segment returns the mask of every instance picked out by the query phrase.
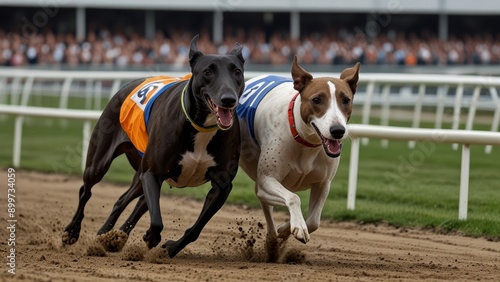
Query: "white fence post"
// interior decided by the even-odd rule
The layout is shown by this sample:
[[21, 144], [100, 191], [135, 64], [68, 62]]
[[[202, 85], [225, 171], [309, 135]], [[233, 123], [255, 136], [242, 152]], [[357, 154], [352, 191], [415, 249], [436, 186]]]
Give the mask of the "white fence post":
[[[453, 116], [452, 129], [456, 130], [457, 129], [459, 128], [460, 118], [461, 108], [462, 98], [464, 90], [464, 86], [463, 84], [459, 84], [456, 90], [455, 97], [455, 102]], [[455, 150], [459, 149], [458, 148], [458, 144], [452, 144], [452, 148]]]
[[85, 83], [85, 109], [92, 109], [92, 98], [93, 84], [93, 80], [89, 79], [87, 79]]
[[24, 116], [20, 115], [18, 115], [15, 120], [14, 138], [13, 151], [13, 166], [17, 168], [18, 167], [20, 166], [21, 151], [22, 137], [22, 132], [23, 122]]
[[459, 209], [459, 220], [466, 220], [468, 211], [468, 203], [469, 181], [470, 159], [470, 147], [468, 144], [464, 144], [462, 147], [461, 176], [460, 179]]
[[121, 80], [119, 79], [115, 79], [113, 82], [110, 92], [109, 97], [110, 100], [120, 88]]
[[101, 110], [101, 106], [102, 90], [102, 80], [101, 82], [100, 80], [95, 82], [94, 95], [93, 94], [94, 104], [94, 109], [97, 110]]
[[21, 77], [15, 77], [12, 82], [11, 87], [11, 93], [10, 91], [11, 99], [11, 104], [16, 105], [18, 105], [19, 104], [21, 88]]
[[[422, 108], [422, 106], [425, 94], [426, 87], [425, 84], [420, 84], [417, 98], [415, 104], [413, 120], [412, 125], [413, 128], [418, 128], [420, 124]], [[409, 141], [408, 145], [410, 149], [414, 149], [416, 142], [412, 140], [413, 141]]]
[[91, 122], [90, 120], [86, 120], [83, 125], [83, 129], [82, 148], [82, 158], [81, 167], [82, 171], [84, 171], [86, 164], [86, 158], [88, 150], [89, 143], [91, 135]]
[[355, 210], [355, 204], [357, 184], [359, 157], [360, 142], [359, 138], [352, 138], [350, 158], [349, 171], [348, 189], [347, 208], [349, 210]]
[[[8, 104], [7, 99], [8, 101], [7, 90], [6, 91], [7, 84], [7, 78], [5, 77], [0, 77], [0, 104]], [[7, 117], [3, 115], [0, 115], [0, 121], [4, 121]]]
[[465, 129], [468, 130], [472, 130], [477, 106], [477, 102], [479, 98], [481, 89], [481, 86], [477, 86], [474, 90], [473, 95], [470, 106], [469, 107], [469, 113]]
[[436, 113], [435, 128], [439, 129], [442, 128], [443, 117], [444, 113], [445, 103], [445, 99], [448, 92], [448, 85], [444, 85], [446, 86], [439, 86], [437, 92], [437, 100]]
[[[362, 119], [362, 124], [367, 124], [369, 123], [371, 107], [371, 103], [372, 97], [374, 93], [375, 87], [375, 82], [373, 81], [368, 82], [365, 98], [365, 101], [363, 106]], [[362, 142], [365, 146], [369, 144], [369, 139], [367, 138], [363, 138]]]
[[34, 82], [34, 78], [33, 76], [29, 76], [25, 81], [22, 92], [21, 97], [21, 101], [20, 105], [24, 106], [28, 105], [29, 99], [31, 95], [32, 91], [32, 87]]
[[[59, 108], [64, 109], [66, 109], [68, 106], [68, 99], [69, 93], [71, 89], [72, 79], [73, 81], [72, 77], [66, 77], [63, 84], [62, 88], [61, 93], [59, 104]], [[66, 127], [67, 125], [67, 120], [61, 120], [61, 126]]]
[[[496, 132], [498, 129], [500, 122], [500, 102], [497, 102], [496, 108], [493, 119], [491, 129], [492, 132]], [[491, 153], [492, 149], [492, 145], [488, 145], [485, 147], [485, 151], [487, 154]]]
[[[382, 99], [381, 120], [381, 125], [385, 126], [389, 126], [390, 110], [390, 98], [389, 100], [390, 94], [390, 85], [386, 84], [383, 89], [382, 92]], [[382, 139], [381, 141], [381, 145], [384, 149], [388, 147], [388, 140], [386, 139]]]

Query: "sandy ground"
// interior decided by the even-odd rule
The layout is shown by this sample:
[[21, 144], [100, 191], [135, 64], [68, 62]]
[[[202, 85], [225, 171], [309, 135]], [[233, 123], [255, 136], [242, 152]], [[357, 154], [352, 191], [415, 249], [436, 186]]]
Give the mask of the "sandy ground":
[[[324, 221], [319, 230], [312, 234], [310, 242], [305, 245], [293, 239], [288, 240], [280, 251], [279, 263], [267, 263], [264, 254], [264, 231], [261, 227], [264, 221], [261, 211], [245, 209], [239, 206], [225, 205], [206, 227], [197, 241], [191, 244], [173, 259], [167, 258], [161, 248], [147, 250], [141, 239], [149, 223], [149, 217], [145, 216], [132, 233], [124, 249], [117, 253], [104, 253], [95, 242], [95, 234], [109, 213], [114, 202], [127, 187], [101, 183], [93, 189], [93, 196], [87, 206], [81, 239], [73, 246], [62, 246], [61, 233], [76, 209], [78, 189], [81, 183], [80, 178], [20, 171], [16, 175], [16, 218], [15, 248], [16, 262], [15, 275], [8, 273], [7, 256], [10, 252], [7, 241], [9, 237], [6, 207], [6, 170], [0, 170], [1, 202], [1, 255], [2, 259], [0, 281], [24, 280], [29, 281], [250, 281], [410, 281], [418, 280], [492, 281], [500, 279], [500, 243], [478, 238], [436, 234], [429, 231], [398, 229], [387, 226], [359, 225], [352, 223], [336, 223]], [[201, 203], [183, 198], [175, 198], [164, 195], [161, 200], [165, 228], [162, 233], [162, 240], [179, 238], [186, 228], [193, 223], [201, 208]], [[249, 247], [247, 240], [253, 237], [256, 243]], [[286, 220], [287, 214], [277, 216], [280, 221]]]

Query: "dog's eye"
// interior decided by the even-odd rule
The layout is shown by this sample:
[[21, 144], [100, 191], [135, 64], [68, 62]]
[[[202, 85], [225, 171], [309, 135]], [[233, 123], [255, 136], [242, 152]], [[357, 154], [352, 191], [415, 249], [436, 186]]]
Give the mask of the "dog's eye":
[[240, 69], [235, 69], [234, 74], [236, 76], [241, 76], [242, 72]]
[[342, 103], [345, 105], [348, 105], [351, 101], [352, 100], [347, 97], [343, 97], [342, 99]]
[[207, 69], [203, 71], [203, 75], [205, 76], [209, 76], [212, 75], [212, 71], [209, 69]]
[[317, 105], [321, 104], [322, 101], [320, 97], [315, 97], [311, 99], [312, 103]]

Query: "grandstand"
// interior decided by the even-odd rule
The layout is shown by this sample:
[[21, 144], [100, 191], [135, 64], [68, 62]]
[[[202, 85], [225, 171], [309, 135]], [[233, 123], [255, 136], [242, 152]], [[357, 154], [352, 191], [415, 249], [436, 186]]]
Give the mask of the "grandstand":
[[151, 0], [138, 1], [83, 1], [49, 0], [45, 1], [27, 0], [12, 1], [0, 0], [0, 65], [15, 66], [58, 67], [141, 68], [148, 66], [179, 68], [185, 67], [187, 44], [194, 33], [201, 33], [200, 49], [210, 52], [224, 53], [236, 41], [243, 44], [248, 66], [274, 66], [279, 69], [288, 68], [294, 54], [299, 55], [304, 64], [314, 65], [318, 71], [337, 70], [348, 64], [360, 61], [365, 66], [364, 70], [407, 71], [420, 67], [431, 66], [434, 73], [443, 70], [465, 73], [495, 73], [495, 65], [500, 64], [500, 34], [495, 28], [500, 25], [500, 2], [481, 0], [472, 2], [464, 0], [414, 1], [379, 0], [365, 1], [301, 1], [286, 0], [264, 1], [220, 0], [209, 1], [193, 0], [179, 2]]

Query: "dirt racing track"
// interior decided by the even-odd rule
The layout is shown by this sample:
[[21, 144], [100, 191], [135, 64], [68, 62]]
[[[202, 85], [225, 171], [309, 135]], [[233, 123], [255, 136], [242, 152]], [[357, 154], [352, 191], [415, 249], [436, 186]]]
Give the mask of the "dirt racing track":
[[[63, 229], [75, 211], [81, 179], [75, 177], [19, 171], [16, 175], [16, 214], [18, 221], [16, 227], [16, 275], [8, 274], [7, 257], [10, 248], [7, 243], [9, 229], [1, 227], [1, 256], [3, 260], [0, 281], [22, 280], [27, 281], [242, 281], [411, 281], [419, 280], [482, 281], [498, 281], [500, 277], [500, 243], [478, 238], [436, 234], [429, 231], [398, 229], [389, 226], [360, 225], [352, 223], [335, 223], [323, 221], [319, 230], [312, 234], [310, 242], [305, 245], [294, 239], [290, 239], [279, 249], [279, 263], [265, 263], [263, 216], [260, 210], [250, 210], [237, 206], [225, 205], [206, 227], [197, 240], [172, 259], [168, 259], [160, 247], [148, 251], [141, 239], [149, 224], [149, 217], [145, 216], [139, 223], [121, 252], [105, 253], [95, 241], [95, 234], [108, 215], [115, 201], [126, 187], [102, 183], [95, 187], [87, 208], [80, 240], [73, 246], [62, 246], [61, 237]], [[198, 216], [202, 203], [183, 198], [174, 198], [163, 194], [161, 201], [165, 229], [162, 233], [162, 240], [179, 238]], [[5, 210], [5, 197], [2, 196], [1, 222], [7, 227], [7, 214]], [[2, 170], [0, 181], [6, 183], [6, 171]], [[287, 218], [287, 214], [276, 216], [280, 222]], [[2, 184], [2, 195], [7, 194]]]

